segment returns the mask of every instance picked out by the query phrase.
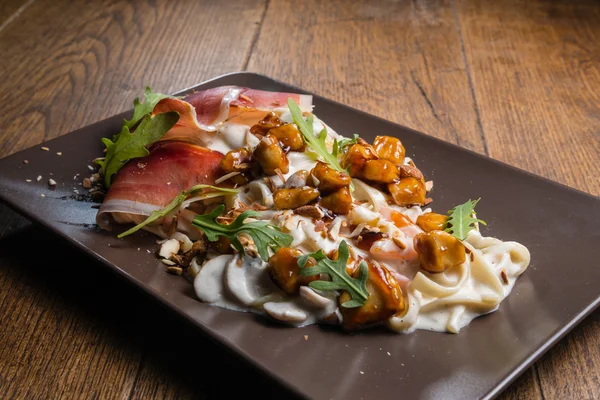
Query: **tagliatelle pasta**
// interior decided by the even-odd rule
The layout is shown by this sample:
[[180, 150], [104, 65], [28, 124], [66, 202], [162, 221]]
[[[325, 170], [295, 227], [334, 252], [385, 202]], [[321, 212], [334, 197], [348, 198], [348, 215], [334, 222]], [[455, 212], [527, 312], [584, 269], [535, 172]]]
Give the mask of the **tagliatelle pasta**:
[[[156, 115], [177, 112], [180, 120], [164, 128], [160, 140], [141, 149], [118, 153], [118, 139], [111, 143], [113, 153], [132, 156], [114, 176], [106, 178], [112, 184], [97, 217], [99, 225], [110, 230], [114, 224], [136, 224], [164, 239], [161, 255], [170, 270], [188, 276], [200, 301], [230, 310], [255, 312], [293, 326], [323, 323], [338, 325], [349, 331], [382, 324], [395, 331], [407, 333], [419, 329], [456, 333], [478, 316], [495, 311], [530, 263], [530, 252], [521, 244], [482, 236], [474, 209], [477, 201], [470, 200], [447, 213], [437, 214], [430, 209], [432, 185], [407, 155], [401, 141], [382, 132], [369, 144], [358, 135], [352, 138], [341, 135], [312, 113], [311, 96], [263, 92], [245, 88], [225, 87], [179, 99], [147, 93], [160, 101], [139, 119], [159, 137], [161, 126], [152, 127]], [[126, 121], [131, 129], [142, 122]]]

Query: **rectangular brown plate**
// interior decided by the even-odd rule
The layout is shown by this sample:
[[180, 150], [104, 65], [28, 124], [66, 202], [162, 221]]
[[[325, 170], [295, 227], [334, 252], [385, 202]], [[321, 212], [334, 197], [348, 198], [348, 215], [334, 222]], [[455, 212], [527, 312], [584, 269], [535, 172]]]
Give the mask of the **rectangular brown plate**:
[[[522, 243], [531, 250], [532, 263], [497, 312], [477, 319], [456, 335], [422, 331], [406, 335], [377, 330], [348, 335], [335, 330], [312, 326], [296, 330], [273, 325], [254, 315], [227, 311], [202, 304], [196, 299], [191, 286], [185, 279], [167, 274], [154, 255], [136, 248], [156, 250], [155, 238], [145, 232], [122, 240], [95, 228], [95, 211], [91, 203], [75, 200], [74, 189], [83, 190], [78, 184], [90, 171], [91, 160], [103, 153], [100, 138], [119, 132], [124, 113], [45, 143], [54, 151], [44, 152], [37, 146], [0, 160], [0, 198], [16, 210], [45, 226], [74, 244], [197, 325], [203, 331], [299, 394], [319, 399], [466, 398], [490, 398], [495, 396], [596, 307], [600, 304], [599, 231], [600, 201], [593, 197], [420, 133], [315, 95], [315, 113], [338, 132], [347, 136], [356, 133], [370, 141], [376, 134], [397, 136], [428, 179], [435, 181], [433, 209], [442, 212], [469, 199], [482, 198], [477, 213], [488, 222], [482, 234]], [[260, 75], [248, 73], [236, 73], [213, 79], [194, 88], [201, 89], [224, 85], [236, 85], [275, 91], [304, 91]], [[47, 189], [48, 172], [59, 183], [55, 192]], [[62, 151], [63, 157], [57, 157], [55, 151]], [[45, 178], [36, 183], [38, 174]]]

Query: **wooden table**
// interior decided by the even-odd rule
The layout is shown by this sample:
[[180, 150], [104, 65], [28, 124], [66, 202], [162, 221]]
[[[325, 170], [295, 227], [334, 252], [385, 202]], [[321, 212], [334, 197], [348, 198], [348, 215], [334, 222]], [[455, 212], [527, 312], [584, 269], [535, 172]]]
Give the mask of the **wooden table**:
[[[217, 2], [140, 0], [132, 1], [4, 0], [0, 6], [0, 100], [0, 156], [5, 156], [130, 108], [131, 102], [149, 84], [156, 91], [173, 92], [220, 74], [242, 70], [261, 72], [268, 75], [593, 194], [600, 195], [600, 4], [596, 1], [492, 1], [478, 0], [350, 1], [230, 0]], [[286, 393], [200, 336], [197, 331], [97, 264], [0, 205], [0, 398], [209, 398], [233, 396], [240, 388], [287, 397]], [[596, 311], [504, 392], [503, 398], [540, 399], [600, 399], [600, 311]], [[217, 384], [225, 373], [232, 385]]]

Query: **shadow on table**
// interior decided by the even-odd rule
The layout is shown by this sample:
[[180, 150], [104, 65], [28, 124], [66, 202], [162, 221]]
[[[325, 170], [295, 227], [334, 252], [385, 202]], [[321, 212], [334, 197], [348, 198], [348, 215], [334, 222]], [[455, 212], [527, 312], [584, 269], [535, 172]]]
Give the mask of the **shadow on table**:
[[[132, 392], [134, 398], [152, 398], [164, 394], [165, 389], [177, 398], [230, 398], [236, 395], [256, 394], [264, 398], [295, 398], [295, 394], [251, 367], [247, 362], [238, 358], [227, 349], [207, 338], [187, 321], [173, 314], [163, 306], [98, 263], [40, 227], [21, 221], [15, 221], [11, 215], [12, 232], [0, 234], [0, 274], [11, 275], [29, 290], [35, 291], [35, 297], [41, 296], [41, 302], [56, 303], [67, 315], [71, 314], [82, 324], [101, 328], [100, 341], [110, 343], [122, 343], [133, 348], [132, 354], [143, 352]], [[31, 250], [35, 248], [35, 254], [30, 258]]]

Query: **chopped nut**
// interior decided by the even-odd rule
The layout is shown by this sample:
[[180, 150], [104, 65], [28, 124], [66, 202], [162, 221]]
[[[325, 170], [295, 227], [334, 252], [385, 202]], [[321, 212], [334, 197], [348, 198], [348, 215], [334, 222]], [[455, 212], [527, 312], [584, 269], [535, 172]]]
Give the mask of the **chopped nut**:
[[27, 184], [28, 183], [32, 182], [32, 180], [30, 179], [26, 179]]
[[412, 177], [421, 180], [425, 179], [424, 178], [422, 172], [417, 168], [413, 165], [401, 165], [400, 168], [400, 174], [402, 178], [408, 177]]
[[36, 182], [37, 180], [39, 182], [42, 178], [42, 176], [40, 175], [36, 178]]
[[58, 156], [62, 156], [62, 152], [58, 152], [56, 153]]
[[83, 183], [83, 187], [87, 189], [91, 188], [91, 180], [88, 178], [84, 178]]
[[406, 249], [406, 245], [400, 238], [396, 237], [392, 237], [392, 239], [395, 245], [399, 247], [399, 248], [403, 250]]
[[138, 161], [137, 166], [139, 169], [144, 169], [147, 165], [146, 163], [139, 162]]
[[175, 262], [172, 261], [168, 259], [161, 259], [161, 262], [166, 265], [169, 266], [174, 266], [176, 265]]
[[503, 269], [502, 268], [500, 275], [501, 273], [501, 277], [505, 285], [508, 285], [509, 283], [508, 277], [505, 270]]
[[49, 151], [49, 148], [47, 147], [41, 147], [41, 150], [45, 151]]
[[23, 163], [25, 164], [28, 164], [29, 162], [29, 161], [25, 159], [24, 161], [23, 159]]
[[45, 194], [41, 194], [41, 197], [46, 197], [46, 195]]
[[183, 271], [184, 270], [180, 267], [174, 266], [170, 266], [167, 268], [167, 272], [176, 275], [182, 275]]
[[56, 186], [57, 184], [57, 182], [55, 180], [51, 179], [48, 180], [48, 185], [52, 186]]
[[304, 340], [307, 341], [308, 339], [308, 335], [304, 335]]
[[318, 206], [314, 205], [306, 205], [296, 208], [294, 211], [295, 214], [303, 216], [312, 218], [319, 219], [323, 218], [325, 214], [324, 213]]

